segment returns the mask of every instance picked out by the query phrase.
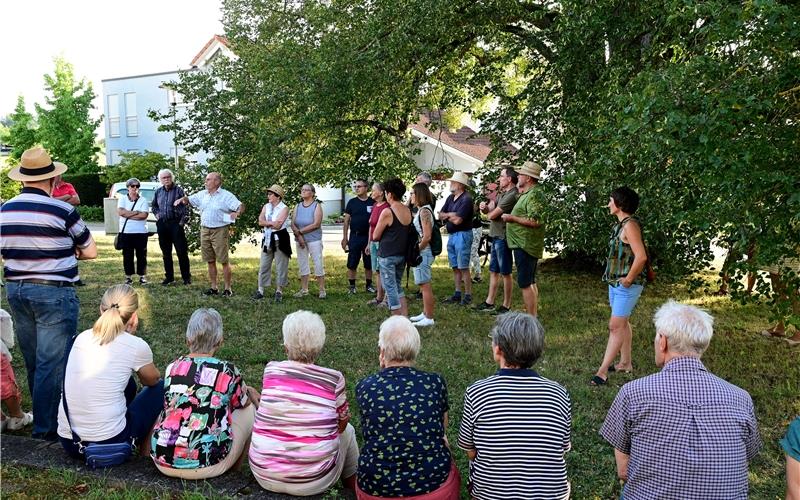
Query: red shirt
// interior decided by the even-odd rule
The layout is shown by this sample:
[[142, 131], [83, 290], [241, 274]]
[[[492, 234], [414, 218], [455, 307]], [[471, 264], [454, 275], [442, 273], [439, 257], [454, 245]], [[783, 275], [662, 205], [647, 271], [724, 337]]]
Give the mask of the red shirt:
[[57, 198], [66, 195], [76, 196], [78, 195], [72, 184], [66, 182], [62, 182], [62, 183], [54, 187], [51, 194], [51, 198]]
[[388, 208], [389, 206], [388, 202], [384, 202], [382, 205], [378, 205], [377, 203], [373, 205], [369, 220], [369, 240], [372, 240], [372, 235], [374, 229], [377, 225], [380, 215], [384, 209]]

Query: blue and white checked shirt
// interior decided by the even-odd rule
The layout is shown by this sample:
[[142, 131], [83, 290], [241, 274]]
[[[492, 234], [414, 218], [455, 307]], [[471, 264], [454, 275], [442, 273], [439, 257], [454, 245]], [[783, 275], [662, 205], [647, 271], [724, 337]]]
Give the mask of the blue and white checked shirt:
[[236, 211], [240, 208], [241, 203], [233, 194], [226, 190], [220, 188], [212, 194], [204, 190], [187, 197], [191, 205], [199, 208], [201, 213], [201, 226], [211, 228], [217, 228], [229, 225], [231, 223], [224, 220], [224, 216]]
[[624, 500], [664, 498], [679, 499], [746, 499], [748, 495], [748, 463], [762, 447], [751, 397], [747, 392], [708, 372], [700, 360], [691, 356], [669, 360], [660, 372], [625, 384], [617, 395], [599, 433], [618, 450], [629, 455], [628, 478], [623, 491]]

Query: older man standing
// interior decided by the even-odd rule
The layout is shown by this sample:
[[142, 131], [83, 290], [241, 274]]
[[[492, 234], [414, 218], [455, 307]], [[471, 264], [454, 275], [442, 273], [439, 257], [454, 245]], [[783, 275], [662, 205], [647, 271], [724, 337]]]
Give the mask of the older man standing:
[[51, 198], [56, 178], [68, 169], [66, 165], [53, 161], [43, 148], [32, 148], [23, 153], [19, 165], [8, 172], [9, 179], [23, 182], [22, 193], [0, 206], [0, 246], [4, 263], [7, 297], [27, 371], [29, 389], [32, 396], [34, 419], [33, 438], [56, 440], [58, 406], [63, 378], [66, 346], [69, 338], [76, 334], [79, 311], [79, 302], [73, 285], [78, 279], [78, 259], [96, 259], [97, 248], [89, 230], [74, 207], [66, 202]]
[[747, 392], [708, 372], [700, 359], [712, 339], [713, 317], [698, 308], [670, 301], [660, 307], [655, 316], [656, 335], [654, 340], [655, 362], [662, 370], [658, 373], [625, 384], [616, 397], [599, 432], [615, 449], [618, 476], [626, 482], [622, 495], [626, 500], [661, 498], [746, 499], [748, 495], [748, 462], [755, 457], [762, 445], [751, 398]]
[[[439, 214], [439, 219], [446, 223], [446, 228], [449, 234], [447, 246], [448, 256], [450, 266], [453, 270], [455, 291], [452, 296], [444, 300], [445, 303], [468, 305], [472, 300], [472, 283], [470, 273], [470, 254], [473, 236], [472, 229], [472, 223], [474, 212], [473, 201], [466, 189], [469, 184], [469, 178], [462, 172], [456, 172], [449, 180], [451, 193], [446, 200]], [[462, 282], [464, 289], [464, 294], [462, 298]]]
[[377, 293], [372, 283], [372, 266], [370, 256], [365, 253], [369, 242], [369, 221], [374, 202], [367, 192], [368, 184], [365, 179], [356, 179], [354, 186], [356, 196], [348, 201], [344, 213], [343, 237], [341, 243], [342, 249], [348, 253], [347, 264], [347, 272], [349, 284], [348, 294], [356, 294], [356, 274], [359, 261], [363, 261], [365, 273], [366, 289], [367, 293]]
[[517, 280], [519, 288], [521, 289], [527, 312], [534, 316], [538, 316], [538, 287], [536, 283], [536, 273], [538, 265], [538, 260], [542, 258], [544, 246], [544, 225], [542, 218], [544, 207], [538, 185], [541, 171], [541, 167], [537, 163], [526, 161], [518, 171], [518, 186], [520, 194], [519, 198], [510, 214], [502, 214], [502, 220], [507, 223], [506, 230], [508, 247], [512, 249], [518, 273]]
[[512, 211], [519, 197], [517, 189], [518, 176], [512, 167], [506, 167], [501, 170], [498, 182], [500, 193], [497, 194], [496, 200], [480, 203], [480, 210], [485, 213], [490, 221], [489, 235], [492, 239], [489, 270], [490, 274], [489, 288], [486, 300], [475, 308], [481, 311], [495, 311], [495, 300], [501, 277], [504, 289], [502, 305], [496, 308], [498, 315], [510, 311], [513, 292], [512, 285], [512, 271], [513, 261], [512, 252], [506, 241], [506, 224], [502, 219], [502, 215]]
[[185, 195], [173, 203], [175, 207], [182, 203], [199, 208], [201, 215], [201, 252], [203, 260], [207, 262], [210, 284], [210, 288], [203, 293], [208, 296], [219, 295], [217, 262], [221, 263], [223, 268], [224, 287], [223, 296], [228, 297], [234, 295], [231, 287], [232, 275], [232, 270], [229, 260], [229, 227], [244, 210], [244, 205], [230, 192], [222, 188], [222, 176], [217, 172], [209, 172], [204, 180], [206, 189], [190, 196]]
[[172, 247], [174, 246], [178, 261], [183, 283], [188, 286], [191, 282], [190, 265], [188, 254], [188, 246], [184, 228], [188, 215], [184, 205], [175, 202], [185, 196], [184, 190], [174, 182], [174, 173], [168, 169], [161, 169], [157, 175], [162, 186], [156, 190], [151, 208], [157, 220], [156, 224], [159, 243], [162, 253], [165, 273], [165, 277], [161, 284], [167, 286], [174, 282], [174, 266], [172, 258]]

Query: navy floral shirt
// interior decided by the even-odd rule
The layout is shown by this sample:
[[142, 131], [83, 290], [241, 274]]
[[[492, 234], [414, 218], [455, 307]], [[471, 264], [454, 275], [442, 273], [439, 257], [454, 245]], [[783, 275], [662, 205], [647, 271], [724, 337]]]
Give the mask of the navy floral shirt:
[[390, 367], [360, 381], [356, 388], [356, 396], [361, 412], [361, 419], [364, 444], [359, 457], [357, 477], [359, 487], [366, 493], [374, 496], [389, 497], [411, 496], [432, 492], [440, 487], [448, 477], [451, 465], [451, 455], [445, 443], [444, 417], [449, 408], [447, 388], [444, 379], [437, 374], [421, 371], [411, 367]]

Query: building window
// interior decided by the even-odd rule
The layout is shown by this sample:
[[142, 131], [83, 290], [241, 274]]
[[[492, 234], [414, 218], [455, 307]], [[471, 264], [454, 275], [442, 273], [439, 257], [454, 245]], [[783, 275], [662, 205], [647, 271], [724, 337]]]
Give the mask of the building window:
[[120, 161], [120, 155], [121, 151], [119, 150], [111, 150], [111, 160], [110, 158], [111, 165], [115, 165], [119, 163]]
[[109, 127], [109, 137], [120, 137], [120, 120], [119, 97], [117, 94], [108, 95], [108, 104], [107, 108]]
[[136, 105], [136, 93], [125, 93], [126, 126], [127, 136], [138, 136], [138, 121]]

